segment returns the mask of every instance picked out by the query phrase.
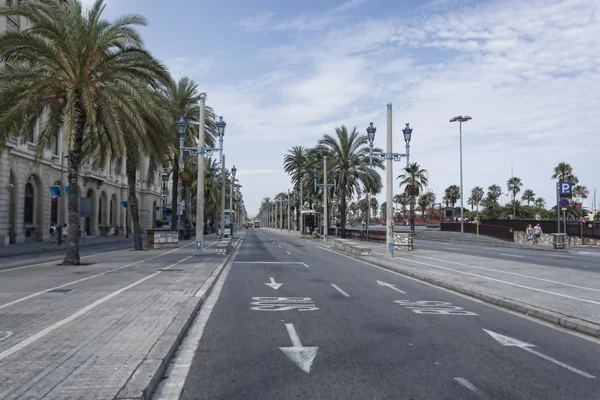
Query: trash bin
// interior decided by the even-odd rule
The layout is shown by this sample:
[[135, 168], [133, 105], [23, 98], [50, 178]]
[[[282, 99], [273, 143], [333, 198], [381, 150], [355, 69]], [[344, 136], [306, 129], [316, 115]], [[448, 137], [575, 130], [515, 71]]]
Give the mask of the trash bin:
[[565, 249], [566, 247], [566, 238], [568, 236], [564, 233], [552, 233], [553, 239], [553, 248], [556, 249]]

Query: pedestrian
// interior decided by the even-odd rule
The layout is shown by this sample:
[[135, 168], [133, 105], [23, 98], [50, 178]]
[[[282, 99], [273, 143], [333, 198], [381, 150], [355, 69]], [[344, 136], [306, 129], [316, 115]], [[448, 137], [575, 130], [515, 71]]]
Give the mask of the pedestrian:
[[67, 242], [68, 238], [68, 231], [67, 224], [64, 224], [62, 230], [62, 232], [63, 242]]
[[535, 243], [536, 244], [540, 244], [540, 239], [543, 232], [542, 233], [542, 229], [539, 223], [534, 227]]
[[534, 234], [534, 229], [533, 229], [531, 224], [528, 224], [526, 228], [527, 244], [533, 244]]
[[56, 227], [54, 223], [52, 223], [49, 229], [50, 239], [50, 243], [54, 243], [56, 240]]

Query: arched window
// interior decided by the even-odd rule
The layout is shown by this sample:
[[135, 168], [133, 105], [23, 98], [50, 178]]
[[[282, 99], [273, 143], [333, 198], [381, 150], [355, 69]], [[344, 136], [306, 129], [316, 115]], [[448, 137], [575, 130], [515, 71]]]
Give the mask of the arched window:
[[24, 225], [33, 224], [34, 216], [34, 189], [32, 183], [27, 183], [25, 187], [24, 204]]

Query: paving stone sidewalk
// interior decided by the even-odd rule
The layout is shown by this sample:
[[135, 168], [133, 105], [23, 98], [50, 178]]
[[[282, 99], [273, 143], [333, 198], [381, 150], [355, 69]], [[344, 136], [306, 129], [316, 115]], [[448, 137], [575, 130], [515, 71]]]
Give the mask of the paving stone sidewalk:
[[[523, 262], [428, 250], [417, 250], [409, 252], [395, 252], [395, 257], [392, 261], [385, 257], [385, 244], [355, 241], [357, 245], [372, 247], [371, 257], [349, 256], [455, 291], [583, 333], [600, 338], [600, 284], [594, 271], [549, 267]], [[309, 240], [315, 245], [332, 250], [333, 238], [328, 244], [321, 240]], [[287, 235], [287, 231], [275, 231]]]
[[40, 269], [36, 267], [2, 272], [0, 276], [0, 398], [4, 400], [29, 399], [147, 399], [162, 377], [166, 367], [184, 334], [221, 270], [226, 258], [214, 255], [214, 247], [208, 247], [201, 258], [193, 255], [193, 246], [189, 246], [175, 250], [112, 253], [110, 262], [99, 257], [88, 260], [93, 265], [65, 268], [56, 267]]

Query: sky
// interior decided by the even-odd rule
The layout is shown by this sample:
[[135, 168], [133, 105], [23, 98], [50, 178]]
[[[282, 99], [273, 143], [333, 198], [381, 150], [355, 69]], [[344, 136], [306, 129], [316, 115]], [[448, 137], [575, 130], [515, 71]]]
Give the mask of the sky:
[[[469, 115], [473, 119], [463, 125], [463, 169], [465, 201], [474, 186], [500, 185], [506, 192], [506, 183], [512, 174], [523, 179], [523, 190], [531, 189], [551, 207], [555, 201], [553, 169], [560, 161], [571, 163], [578, 180], [590, 190], [590, 197], [583, 205], [591, 207], [594, 188], [600, 188], [599, 172], [600, 80], [600, 3], [596, 0], [401, 0], [229, 0], [221, 2], [202, 0], [107, 0], [106, 19], [130, 13], [143, 14], [150, 24], [140, 29], [147, 47], [168, 66], [175, 78], [190, 76], [207, 95], [207, 102], [227, 123], [224, 146], [228, 166], [236, 165], [248, 214], [255, 215], [262, 199], [292, 188], [282, 166], [284, 154], [295, 145], [314, 146], [321, 137], [342, 125], [364, 132], [370, 121], [378, 128], [374, 145], [385, 148], [386, 103], [393, 103], [393, 152], [404, 152], [402, 130], [407, 122], [413, 129], [410, 157], [428, 171], [429, 185], [441, 202], [445, 187], [460, 183], [459, 126], [448, 121], [456, 115]], [[404, 161], [394, 163], [394, 177], [406, 166]], [[385, 200], [385, 191], [378, 196], [380, 204]], [[401, 191], [396, 182], [393, 193]]]

